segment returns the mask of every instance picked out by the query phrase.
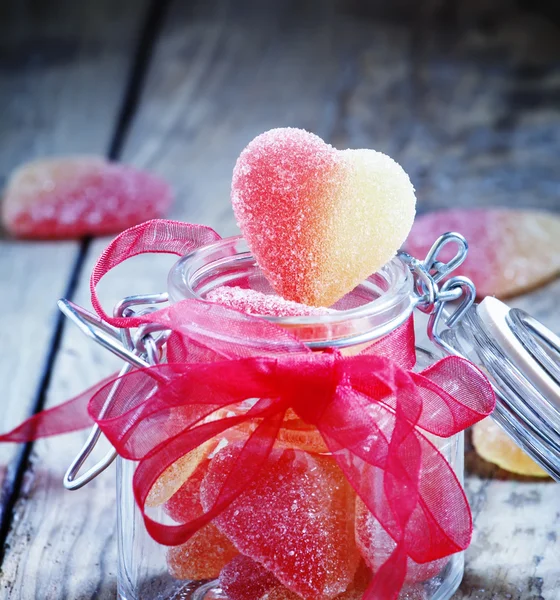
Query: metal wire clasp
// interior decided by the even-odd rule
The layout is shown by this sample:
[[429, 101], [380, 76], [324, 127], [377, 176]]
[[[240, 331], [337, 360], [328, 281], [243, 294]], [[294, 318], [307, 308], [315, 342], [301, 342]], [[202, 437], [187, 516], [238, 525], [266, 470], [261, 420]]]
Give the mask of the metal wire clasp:
[[[471, 280], [463, 276], [453, 276], [440, 285], [442, 281], [464, 262], [468, 252], [468, 243], [463, 236], [455, 232], [448, 232], [439, 237], [432, 246], [424, 260], [419, 260], [402, 251], [398, 254], [409, 267], [414, 277], [417, 300], [416, 308], [430, 316], [427, 327], [429, 339], [447, 353], [457, 354], [440, 336], [440, 328], [444, 326], [451, 327], [455, 326], [474, 303], [476, 296], [476, 288]], [[440, 259], [443, 249], [453, 244], [456, 248], [453, 258], [445, 262]], [[454, 307], [451, 311], [446, 310], [449, 303]]]
[[[167, 338], [168, 332], [151, 325], [138, 328], [133, 334], [129, 329], [117, 329], [105, 323], [96, 315], [67, 300], [63, 299], [58, 302], [59, 309], [88, 336], [119, 357], [126, 361], [119, 374], [119, 378], [114, 384], [108, 395], [100, 414], [102, 418], [112, 406], [117, 391], [121, 384], [121, 377], [136, 367], [146, 367], [157, 364], [160, 360], [161, 350]], [[69, 467], [63, 479], [63, 486], [69, 490], [78, 490], [102, 472], [115, 460], [117, 453], [113, 448], [99, 461], [83, 474], [79, 475], [80, 470], [98, 442], [101, 435], [98, 425], [94, 425], [84, 445]], [[114, 309], [114, 317], [131, 317], [149, 313], [157, 310], [157, 305], [167, 302], [169, 296], [165, 293], [159, 294], [127, 297], [119, 302]]]

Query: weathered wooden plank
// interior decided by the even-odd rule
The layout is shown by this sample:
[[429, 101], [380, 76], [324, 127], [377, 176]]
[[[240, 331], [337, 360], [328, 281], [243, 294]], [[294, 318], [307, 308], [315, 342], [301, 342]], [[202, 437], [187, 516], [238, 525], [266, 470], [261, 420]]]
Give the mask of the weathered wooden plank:
[[[23, 1], [0, 4], [0, 128], [2, 139], [0, 146], [0, 184], [4, 181], [14, 167], [23, 162], [46, 155], [73, 153], [106, 153], [110, 145], [125, 89], [130, 48], [136, 32], [135, 28], [123, 34], [123, 23], [133, 4], [54, 2], [46, 3]], [[0, 239], [0, 273], [6, 291], [0, 321], [4, 342], [0, 348], [0, 378], [4, 383], [4, 399], [0, 408], [0, 419], [3, 429], [15, 424], [31, 413], [35, 405], [57, 321], [56, 299], [66, 293], [79, 251], [79, 243], [31, 243]], [[0, 519], [10, 496], [20, 453], [19, 448], [2, 444], [0, 448], [1, 479]], [[103, 20], [110, 6], [112, 18]]]
[[551, 482], [504, 481], [483, 479], [473, 475], [467, 479], [467, 488], [473, 507], [475, 518], [475, 529], [472, 543], [467, 552], [467, 564], [465, 576], [456, 599], [490, 600], [497, 598], [506, 598], [527, 600], [554, 599], [560, 598], [560, 571], [558, 565], [558, 538], [560, 534], [560, 517], [558, 497], [558, 485]]
[[[63, 0], [45, 3], [26, 0], [0, 4], [0, 128], [2, 140], [0, 147], [0, 181], [4, 181], [12, 169], [22, 162], [46, 155], [76, 153], [108, 153], [126, 89], [128, 75], [139, 25], [145, 13], [146, 2], [108, 2], [76, 3]], [[0, 378], [3, 384], [3, 400], [0, 406], [0, 421], [4, 430], [18, 423], [32, 412], [38, 400], [57, 322], [56, 300], [67, 292], [80, 250], [80, 243], [44, 243], [18, 242], [4, 238], [0, 242], [0, 274], [4, 291], [0, 324], [3, 342], [0, 348]], [[7, 557], [0, 579], [0, 596], [13, 598], [56, 597], [64, 585], [72, 587], [72, 576], [61, 577], [49, 549], [56, 541], [50, 539], [42, 546], [28, 547], [28, 537], [17, 528], [22, 524], [16, 511], [14, 536], [19, 540], [22, 553], [10, 553], [10, 542], [6, 545]], [[14, 481], [23, 448], [1, 444], [0, 453], [2, 495], [0, 499], [0, 514], [9, 504]], [[41, 581], [34, 579], [25, 590], [18, 589], [16, 573], [26, 573], [30, 564], [36, 568], [40, 563], [45, 567]], [[67, 550], [76, 542], [76, 531], [68, 527], [55, 537], [67, 541]], [[26, 475], [24, 487], [34, 480], [31, 472]], [[49, 578], [49, 572], [56, 574], [56, 582]], [[40, 519], [41, 505], [34, 507]], [[95, 521], [95, 505], [89, 508]], [[56, 500], [50, 495], [49, 501], [56, 507]], [[70, 597], [80, 598], [74, 589]]]
[[[0, 323], [2, 334], [2, 343], [0, 347], [0, 377], [3, 387], [3, 400], [0, 404], [0, 421], [3, 430], [20, 422], [32, 412], [36, 399], [56, 324], [56, 296], [65, 293], [78, 248], [74, 243], [47, 244], [41, 243], [20, 243], [1, 240], [0, 245], [0, 276], [4, 290]], [[10, 499], [22, 449], [11, 445], [0, 445], [0, 483], [2, 491], [0, 498], [0, 521], [4, 516], [5, 508]]]
[[[365, 54], [360, 77], [355, 77], [345, 95], [345, 113], [339, 123], [340, 142], [358, 147], [370, 144], [399, 158], [416, 186], [421, 210], [459, 206], [483, 206], [491, 204], [513, 207], [536, 207], [560, 210], [558, 160], [560, 156], [560, 115], [557, 96], [560, 42], [560, 23], [546, 12], [547, 3], [522, 4], [513, 0], [496, 2], [418, 2], [415, 15], [398, 3], [393, 8], [402, 21], [408, 16], [414, 35], [410, 49], [410, 62], [401, 61], [395, 71], [383, 70], [384, 51]], [[365, 8], [363, 17], [375, 23], [376, 10]], [[385, 52], [391, 53], [392, 39], [389, 33]], [[408, 101], [403, 108], [403, 94]]]
[[[419, 181], [420, 194], [433, 193], [437, 201], [423, 205], [443, 205], [444, 195], [436, 185], [422, 183], [422, 172], [439, 181], [445, 181], [431, 161], [445, 155], [445, 147], [453, 148], [454, 139], [442, 135], [427, 147], [418, 141], [424, 129], [438, 131], [437, 112], [416, 112], [417, 76], [427, 68], [410, 60], [420, 44], [406, 23], [374, 19], [371, 10], [359, 10], [355, 3], [317, 2], [299, 3], [212, 2], [187, 4], [175, 1], [154, 60], [141, 105], [123, 154], [124, 159], [155, 170], [172, 182], [179, 194], [173, 217], [212, 225], [225, 235], [236, 232], [228, 198], [231, 169], [241, 148], [256, 134], [270, 127], [290, 125], [307, 127], [340, 146], [366, 146], [379, 148], [401, 159]], [[114, 598], [114, 500], [112, 476], [108, 473], [82, 492], [63, 492], [58, 482], [83, 436], [38, 443], [28, 500], [18, 506], [18, 524], [10, 541], [12, 548], [5, 565], [21, 598], [29, 597], [45, 581], [51, 584], [46, 598], [78, 598], [78, 589], [95, 590], [95, 598]], [[511, 597], [517, 600], [534, 600], [539, 597], [527, 581], [527, 563], [533, 568], [533, 555], [544, 557], [536, 577], [546, 576], [547, 598], [555, 598], [552, 586], [559, 573], [539, 534], [524, 547], [516, 545], [514, 531], [527, 518], [554, 517], [553, 492], [545, 494], [537, 512], [510, 511], [513, 527], [502, 526], [504, 553], [497, 556], [476, 537], [466, 581], [458, 597], [492, 598], [479, 582], [494, 578], [492, 593], [522, 585]], [[114, 369], [114, 362], [70, 328], [64, 336], [48, 395], [49, 404], [55, 404]], [[107, 307], [124, 294], [162, 290], [169, 260], [159, 256], [153, 260], [137, 259], [101, 288]], [[511, 493], [520, 493], [517, 482], [506, 481], [507, 488], [473, 474], [467, 482], [482, 535], [489, 535], [495, 512], [504, 513]], [[436, 36], [422, 43], [437, 55], [455, 60], [453, 73], [460, 73], [461, 56], [449, 54], [444, 37]], [[492, 564], [507, 564], [514, 546], [518, 549], [516, 572], [486, 568]], [[25, 558], [40, 556], [49, 543], [50, 561], [42, 566]], [[105, 242], [97, 241], [88, 257], [86, 274]], [[87, 280], [82, 277], [76, 298], [87, 304]], [[483, 193], [486, 172], [470, 169]], [[470, 174], [465, 166], [456, 183], [468, 185]], [[69, 552], [82, 541], [88, 552]], [[445, 176], [452, 179], [457, 174], [452, 164]], [[538, 202], [549, 207], [549, 196], [538, 197]], [[555, 492], [555, 485], [537, 484]], [[482, 193], [488, 202], [497, 196]], [[444, 117], [451, 123], [451, 110]], [[463, 204], [472, 201], [464, 195]]]

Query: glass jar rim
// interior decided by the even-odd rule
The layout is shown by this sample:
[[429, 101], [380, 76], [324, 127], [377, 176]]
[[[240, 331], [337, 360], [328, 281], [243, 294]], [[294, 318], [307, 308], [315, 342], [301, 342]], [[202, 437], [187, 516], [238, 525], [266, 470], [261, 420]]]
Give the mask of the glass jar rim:
[[[294, 329], [303, 329], [319, 325], [334, 328], [341, 324], [351, 322], [357, 324], [363, 321], [363, 327], [356, 326], [357, 334], [350, 337], [346, 336], [342, 339], [330, 340], [328, 346], [348, 346], [375, 340], [391, 332], [408, 319], [417, 302], [414, 292], [414, 278], [408, 266], [397, 254], [374, 275], [383, 281], [384, 291], [377, 297], [359, 306], [322, 314], [282, 317], [263, 315], [255, 315], [277, 325]], [[188, 298], [204, 299], [205, 294], [209, 291], [208, 286], [203, 284], [204, 278], [210, 277], [213, 272], [237, 265], [243, 261], [256, 266], [256, 262], [242, 236], [232, 236], [203, 246], [180, 258], [170, 270], [168, 278], [168, 286], [170, 301], [175, 302]], [[322, 347], [322, 343], [305, 342], [311, 347]], [[366, 321], [375, 322], [375, 326], [371, 329], [366, 327]]]

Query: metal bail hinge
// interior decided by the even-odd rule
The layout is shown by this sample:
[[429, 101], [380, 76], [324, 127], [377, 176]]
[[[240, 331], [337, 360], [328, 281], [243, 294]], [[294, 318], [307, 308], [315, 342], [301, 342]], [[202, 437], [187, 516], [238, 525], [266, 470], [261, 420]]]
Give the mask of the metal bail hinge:
[[[103, 322], [98, 316], [63, 298], [57, 303], [62, 313], [76, 324], [83, 333], [126, 362], [119, 374], [119, 379], [114, 384], [108, 395], [100, 414], [100, 418], [107, 414], [113, 404], [115, 396], [121, 384], [121, 378], [135, 367], [140, 368], [158, 364], [162, 348], [167, 338], [168, 333], [152, 326], [139, 327], [133, 335], [129, 329], [117, 329]], [[63, 479], [63, 486], [69, 490], [78, 490], [102, 472], [115, 460], [117, 453], [113, 448], [99, 461], [84, 473], [80, 475], [80, 470], [95, 447], [102, 433], [97, 424], [93, 426], [84, 445], [69, 467]], [[168, 294], [158, 294], [128, 297], [122, 300], [115, 306], [114, 313], [116, 317], [130, 317], [149, 313], [157, 309], [157, 305], [168, 301]]]
[[[440, 282], [464, 262], [468, 252], [468, 244], [466, 240], [461, 234], [454, 232], [448, 232], [439, 237], [432, 246], [424, 260], [419, 260], [404, 252], [398, 254], [409, 267], [414, 276], [417, 299], [416, 308], [430, 316], [428, 324], [428, 337], [448, 354], [458, 354], [440, 336], [440, 326], [452, 327], [456, 325], [474, 303], [476, 296], [476, 288], [471, 280], [463, 276], [457, 276], [447, 279], [440, 287]], [[453, 244], [456, 248], [455, 256], [446, 262], [440, 260], [443, 249]], [[449, 303], [454, 303], [453, 310], [449, 312], [445, 310]]]

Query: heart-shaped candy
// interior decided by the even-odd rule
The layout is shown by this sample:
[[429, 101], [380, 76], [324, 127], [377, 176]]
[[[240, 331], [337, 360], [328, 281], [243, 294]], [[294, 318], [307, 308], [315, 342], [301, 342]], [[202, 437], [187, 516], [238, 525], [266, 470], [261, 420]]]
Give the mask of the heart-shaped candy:
[[286, 299], [314, 306], [330, 306], [393, 257], [406, 238], [413, 222], [416, 204], [414, 189], [405, 171], [392, 158], [373, 150], [337, 150], [315, 135], [300, 129], [285, 128], [271, 130], [258, 136], [242, 152], [234, 169], [232, 184], [232, 203], [237, 221], [257, 262], [274, 289]]

